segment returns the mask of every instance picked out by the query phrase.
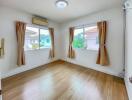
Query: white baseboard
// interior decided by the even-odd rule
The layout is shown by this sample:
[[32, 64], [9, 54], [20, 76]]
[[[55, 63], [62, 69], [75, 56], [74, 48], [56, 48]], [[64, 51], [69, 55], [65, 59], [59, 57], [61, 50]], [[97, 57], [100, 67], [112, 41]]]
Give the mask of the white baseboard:
[[[15, 75], [26, 71], [29, 70], [33, 69], [34, 68], [39, 67], [37, 66], [34, 66], [30, 67], [20, 67], [13, 70], [5, 74], [0, 75], [2, 76], [2, 79]], [[81, 64], [69, 61], [65, 59], [61, 59], [61, 60], [71, 63], [79, 65], [87, 68], [99, 71], [110, 75], [116, 76], [121, 78], [123, 78], [118, 75], [120, 74], [110, 71], [103, 71], [99, 69], [98, 68], [85, 66]], [[58, 60], [60, 59], [56, 59], [51, 61], [50, 61], [44, 64], [47, 64]]]
[[65, 59], [61, 59], [61, 60], [71, 63], [81, 66], [83, 66], [83, 67], [95, 70], [101, 72], [111, 75], [121, 78], [125, 78], [123, 77], [122, 77], [118, 74], [120, 73], [113, 72], [109, 70], [109, 71], [100, 70], [99, 68], [86, 66], [82, 64], [73, 62]]
[[[19, 67], [11, 71], [10, 71], [7, 73], [1, 75], [1, 77], [3, 79], [39, 67], [39, 66], [32, 66], [32, 67]], [[44, 65], [59, 60], [59, 59], [54, 59], [54, 60], [49, 61], [43, 64]], [[41, 66], [41, 65], [40, 65]]]
[[[131, 96], [131, 93], [128, 87], [128, 81], [127, 81], [127, 78], [125, 76], [124, 81], [125, 81], [126, 90], [127, 90], [128, 98], [129, 100], [132, 100], [132, 98], [130, 97]], [[130, 99], [131, 98], [131, 99]]]

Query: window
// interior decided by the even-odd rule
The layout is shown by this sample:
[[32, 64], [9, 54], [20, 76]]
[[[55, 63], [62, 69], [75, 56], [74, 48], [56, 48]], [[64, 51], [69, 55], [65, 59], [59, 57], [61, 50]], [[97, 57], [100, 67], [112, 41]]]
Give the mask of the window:
[[26, 27], [25, 40], [25, 47], [24, 45], [25, 50], [33, 50], [46, 48], [50, 48], [51, 46], [51, 42], [50, 35], [48, 29], [42, 28], [32, 26], [28, 26]]
[[98, 50], [99, 46], [99, 42], [98, 35], [99, 35], [97, 26], [95, 24], [94, 26], [82, 27], [84, 28], [75, 29], [74, 34], [73, 47], [76, 48], [86, 48], [88, 50]]
[[50, 48], [51, 44], [51, 38], [50, 40], [49, 30], [41, 29], [40, 30], [40, 48]]
[[83, 29], [75, 29], [74, 34], [75, 32], [74, 36], [73, 47], [76, 48], [84, 48], [85, 47], [84, 42], [84, 38]]

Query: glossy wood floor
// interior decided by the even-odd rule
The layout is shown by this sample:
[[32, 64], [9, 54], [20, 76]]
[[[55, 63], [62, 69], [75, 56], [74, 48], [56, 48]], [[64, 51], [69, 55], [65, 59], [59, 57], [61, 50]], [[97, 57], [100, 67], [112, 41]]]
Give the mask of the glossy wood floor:
[[128, 99], [124, 82], [122, 79], [109, 75], [99, 72], [68, 63], [62, 61], [58, 61], [53, 63], [28, 71], [6, 79], [2, 80], [3, 96], [3, 100], [128, 100]]

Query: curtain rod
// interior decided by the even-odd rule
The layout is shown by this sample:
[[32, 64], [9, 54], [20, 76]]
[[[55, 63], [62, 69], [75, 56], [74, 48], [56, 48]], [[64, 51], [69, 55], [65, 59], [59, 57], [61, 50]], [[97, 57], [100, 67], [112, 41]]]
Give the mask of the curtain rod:
[[88, 26], [96, 24], [97, 23], [90, 23], [88, 24], [84, 24], [75, 26], [73, 27], [78, 28]]
[[[98, 24], [96, 23], [98, 22], [102, 22], [100, 21], [95, 22], [91, 23], [85, 24], [74, 26], [73, 27], [77, 28], [81, 28], [86, 26], [90, 26]], [[106, 21], [107, 20], [102, 20], [102, 21]]]
[[50, 27], [48, 26], [43, 26], [35, 24], [30, 23], [32, 24], [26, 23], [28, 27], [29, 26], [33, 26], [37, 28], [43, 28], [48, 29]]

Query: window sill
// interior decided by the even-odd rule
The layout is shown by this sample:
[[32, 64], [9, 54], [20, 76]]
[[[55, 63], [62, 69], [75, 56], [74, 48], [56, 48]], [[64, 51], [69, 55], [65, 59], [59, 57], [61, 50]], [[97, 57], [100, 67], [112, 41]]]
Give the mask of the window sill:
[[39, 48], [41, 49], [36, 49], [28, 50], [24, 50], [25, 52], [32, 51], [38, 51], [45, 50], [49, 50], [51, 48]]
[[93, 52], [98, 52], [98, 50], [94, 50], [83, 48], [74, 48], [72, 49], [79, 50], [83, 50]]

